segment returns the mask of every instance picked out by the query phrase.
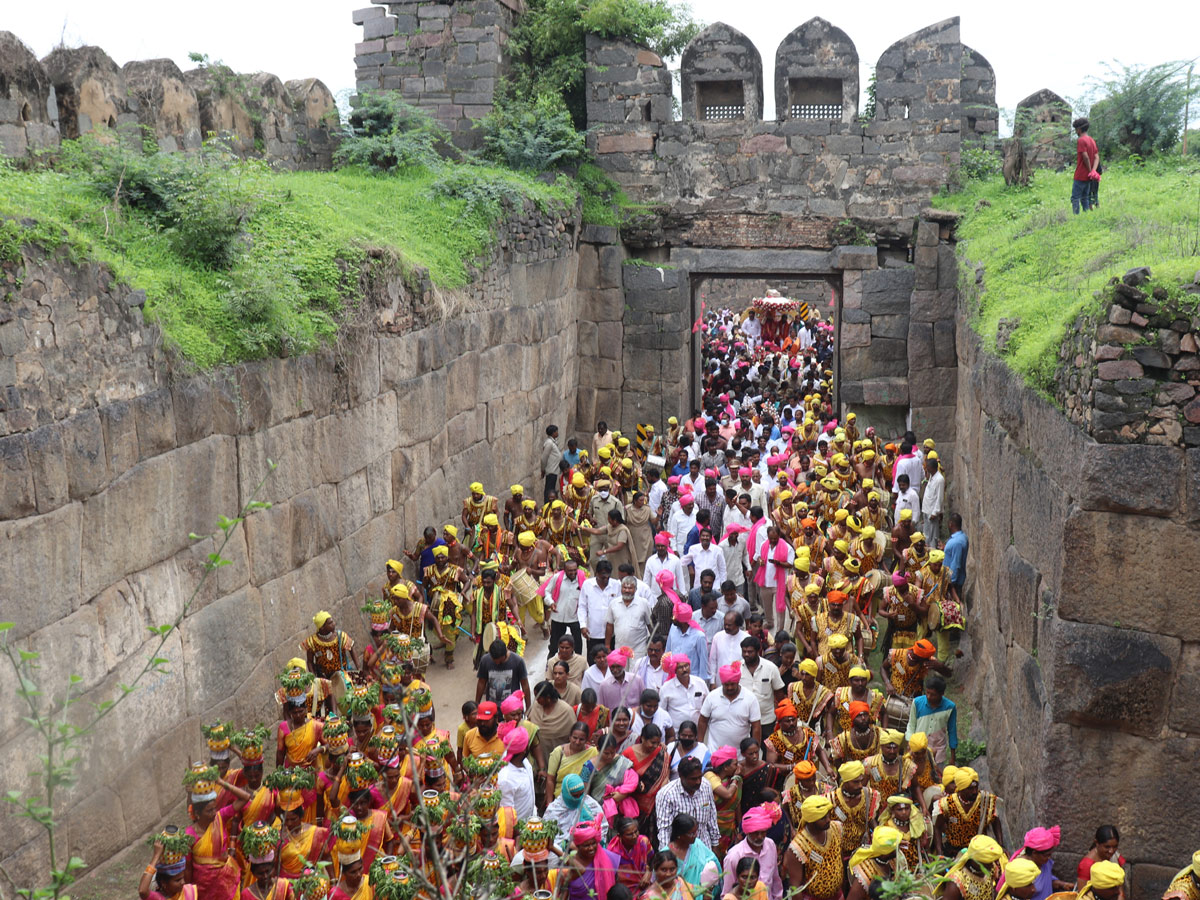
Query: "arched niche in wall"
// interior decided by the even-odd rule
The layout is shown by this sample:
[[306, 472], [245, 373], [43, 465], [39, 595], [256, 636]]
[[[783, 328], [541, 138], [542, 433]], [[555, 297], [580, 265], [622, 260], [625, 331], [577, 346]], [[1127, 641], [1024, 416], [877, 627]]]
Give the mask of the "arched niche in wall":
[[684, 120], [717, 121], [757, 121], [763, 118], [763, 77], [761, 54], [743, 33], [719, 21], [708, 27], [689, 43], [683, 52], [681, 64], [681, 90]]
[[784, 38], [776, 52], [775, 75], [776, 114], [779, 119], [812, 119], [851, 122], [857, 114], [859, 91], [859, 58], [854, 43], [844, 31], [819, 17], [814, 17], [798, 27]]

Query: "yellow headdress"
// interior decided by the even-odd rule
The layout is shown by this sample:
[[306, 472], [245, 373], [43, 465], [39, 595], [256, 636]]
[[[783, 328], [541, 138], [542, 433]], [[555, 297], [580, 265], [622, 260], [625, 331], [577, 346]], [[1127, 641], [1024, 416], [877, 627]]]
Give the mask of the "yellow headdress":
[[848, 781], [855, 780], [862, 777], [865, 773], [865, 768], [862, 762], [857, 760], [852, 760], [841, 764], [838, 769], [839, 782], [843, 784]]
[[805, 799], [801, 806], [801, 815], [802, 823], [806, 824], [817, 821], [832, 811], [834, 803], [823, 795], [814, 795]]
[[1098, 889], [1103, 890], [1119, 887], [1125, 880], [1125, 873], [1121, 866], [1109, 860], [1101, 860], [1093, 864], [1090, 871], [1089, 882], [1080, 893], [1084, 893], [1088, 886]]
[[1041, 874], [1041, 868], [1029, 858], [1020, 857], [1007, 863], [1004, 873], [1005, 883], [997, 894], [996, 900], [1001, 900], [1010, 894], [1010, 888], [1022, 888], [1033, 884]]
[[854, 852], [849, 861], [848, 866], [851, 870], [867, 859], [873, 859], [886, 856], [895, 852], [899, 846], [903, 836], [899, 830], [893, 827], [885, 825], [879, 825], [874, 830], [870, 847], [861, 847]]
[[946, 874], [948, 878], [963, 868], [969, 860], [983, 866], [988, 866], [1004, 857], [1004, 851], [1000, 844], [991, 837], [984, 835], [975, 835]]

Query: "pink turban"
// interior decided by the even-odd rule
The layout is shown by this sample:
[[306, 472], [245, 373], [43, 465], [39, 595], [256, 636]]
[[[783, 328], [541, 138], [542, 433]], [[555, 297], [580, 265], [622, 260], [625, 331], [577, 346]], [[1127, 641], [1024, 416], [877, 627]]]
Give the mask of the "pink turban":
[[729, 525], [724, 534], [722, 539], [727, 541], [731, 534], [748, 532], [749, 530], [746, 526], [736, 523]]
[[501, 702], [500, 709], [503, 714], [507, 714], [524, 710], [524, 702], [523, 691], [517, 690]]
[[599, 828], [595, 820], [587, 822], [582, 822], [573, 827], [571, 834], [572, 841], [577, 844], [581, 842], [593, 839], [599, 839]]
[[1056, 825], [1049, 828], [1036, 827], [1027, 832], [1024, 839], [1024, 846], [1034, 851], [1045, 852], [1053, 849], [1060, 844], [1060, 827]]
[[892, 573], [892, 581], [893, 585], [898, 587], [907, 583], [907, 579], [905, 575], [898, 572]]
[[516, 727], [503, 739], [505, 746], [505, 761], [511, 760], [515, 756], [527, 751], [529, 746], [530, 740], [528, 732], [522, 727]]
[[657, 546], [663, 546], [670, 547], [671, 541], [670, 535], [664, 532], [661, 532], [655, 535], [654, 542]]
[[719, 748], [711, 754], [710, 764], [713, 769], [717, 768], [729, 761], [736, 759], [738, 755], [737, 749], [731, 746], [726, 745]]
[[678, 603], [680, 599], [678, 594], [674, 589], [675, 582], [674, 575], [670, 572], [664, 569], [659, 572], [655, 577], [656, 582], [666, 595], [673, 605]]
[[743, 817], [742, 822], [742, 832], [746, 834], [768, 830], [773, 824], [769, 813], [760, 806], [757, 806], [747, 811]]
[[[666, 681], [676, 677], [676, 670], [679, 659], [674, 653], [665, 653], [661, 658], [661, 667], [666, 675]], [[685, 655], [683, 658], [687, 658]]]
[[800, 363], [798, 359], [792, 358], [789, 364], [790, 368], [794, 369], [798, 369], [800, 367]]
[[677, 623], [699, 629], [702, 627], [696, 622], [693, 616], [693, 610], [689, 603], [676, 599], [673, 603], [673, 618]]
[[673, 487], [678, 485], [680, 480], [680, 476], [673, 475], [668, 478], [668, 485]]
[[628, 658], [620, 648], [612, 651], [607, 655], [607, 662], [609, 666], [617, 665], [623, 667], [626, 665]]
[[690, 489], [680, 494], [679, 501], [681, 505], [692, 503], [694, 502], [694, 496]]
[[719, 678], [721, 683], [725, 684], [739, 681], [741, 673], [741, 662], [736, 660], [729, 664], [719, 668]]
[[742, 467], [738, 469], [738, 477], [752, 477], [752, 470], [748, 467]]
[[705, 470], [705, 477], [718, 478], [719, 476], [717, 470], [710, 468]]

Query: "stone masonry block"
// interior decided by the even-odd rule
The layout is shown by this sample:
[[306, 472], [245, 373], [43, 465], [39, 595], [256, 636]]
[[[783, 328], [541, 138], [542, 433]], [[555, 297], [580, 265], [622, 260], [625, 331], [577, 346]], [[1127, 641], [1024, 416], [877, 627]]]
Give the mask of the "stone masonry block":
[[914, 407], [935, 406], [951, 406], [955, 403], [957, 395], [957, 368], [927, 368], [909, 372], [910, 402]]
[[[912, 294], [910, 310], [910, 315], [913, 321], [935, 322], [940, 320], [953, 321], [956, 314], [958, 299], [958, 292], [954, 289], [921, 290], [915, 288]], [[918, 278], [921, 273], [918, 269]]]
[[62, 506], [69, 500], [69, 479], [61, 431], [58, 425], [47, 425], [27, 435], [26, 451], [33, 478], [34, 492], [39, 513], [49, 512]]
[[1081, 494], [1079, 502], [1082, 509], [1155, 516], [1171, 516], [1179, 509], [1183, 494], [1181, 482], [1184, 469], [1184, 450], [1166, 446], [1092, 444], [1088, 446], [1081, 464]]
[[1157, 736], [1165, 723], [1170, 695], [1163, 687], [1173, 682], [1182, 644], [1176, 638], [1102, 625], [1057, 621], [1052, 631], [1054, 643], [1054, 665], [1051, 704], [1053, 721], [1114, 729], [1146, 736]]
[[36, 504], [32, 471], [26, 451], [26, 436], [19, 434], [0, 438], [0, 520], [21, 518], [35, 512]]
[[902, 340], [907, 340], [909, 329], [909, 317], [905, 315], [871, 315], [871, 332], [873, 339], [884, 338]]
[[[1179, 585], [1196, 583], [1200, 576], [1200, 531], [1169, 520], [1153, 517], [1080, 510], [1071, 511], [1063, 526], [1063, 564], [1058, 613], [1061, 619], [1129, 628], [1196, 641], [1200, 640], [1200, 607], [1187, 592], [1180, 592]], [[1121, 548], [1171, 548], [1172, 565], [1163, 565], [1158, 552], [1123, 551]]]
[[102, 423], [98, 411], [86, 410], [64, 421], [61, 425], [69, 491], [72, 499], [83, 499], [90, 496], [103, 487], [107, 480], [107, 464]]
[[908, 334], [908, 363], [910, 374], [916, 370], [930, 368], [936, 365], [934, 354], [934, 328], [931, 323], [911, 322]]

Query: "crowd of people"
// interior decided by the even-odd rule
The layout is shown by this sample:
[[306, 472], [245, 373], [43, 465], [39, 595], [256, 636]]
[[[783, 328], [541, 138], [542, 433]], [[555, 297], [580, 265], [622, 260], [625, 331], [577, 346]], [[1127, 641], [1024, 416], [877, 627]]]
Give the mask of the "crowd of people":
[[[185, 774], [191, 824], [157, 834], [138, 894], [146, 900], [406, 900], [439, 896], [771, 900], [867, 900], [889, 890], [955, 900], [1125, 899], [1118, 829], [1104, 824], [1075, 873], [1060, 879], [1050, 856], [1061, 840], [1058, 827], [1036, 827], [1015, 840], [1003, 830], [1002, 802], [958, 754], [957, 707], [947, 695], [963, 627], [967, 540], [959, 515], [948, 514], [937, 444], [909, 433], [889, 441], [833, 407], [830, 328], [798, 315], [765, 331], [754, 317], [721, 310], [703, 324], [703, 408], [626, 436], [600, 423], [591, 438], [559, 445], [557, 428], [547, 428], [540, 460], [545, 481], [540, 499], [514, 483], [503, 498], [471, 483], [458, 520], [424, 533], [422, 545], [386, 561], [383, 593], [363, 606], [371, 637], [361, 648], [327, 611], [315, 611], [312, 633], [278, 679], [279, 722], [272, 729], [216, 723], [203, 729], [211, 757]], [[455, 731], [439, 727], [428, 671], [469, 657], [476, 677]], [[1200, 900], [1200, 851], [1172, 882], [1164, 899]], [[550, 639], [545, 665], [525, 652], [531, 627]]]

